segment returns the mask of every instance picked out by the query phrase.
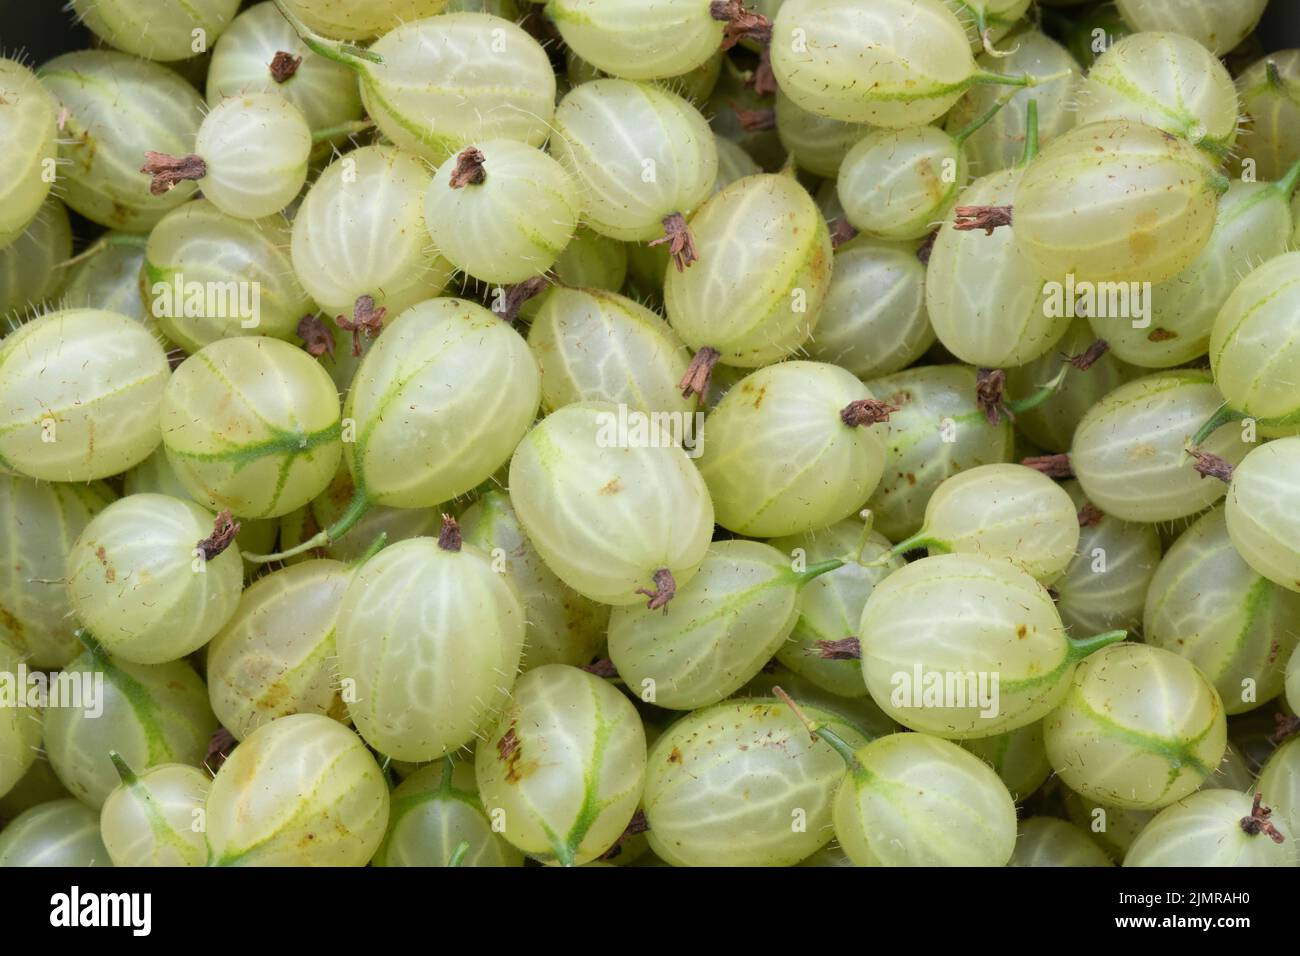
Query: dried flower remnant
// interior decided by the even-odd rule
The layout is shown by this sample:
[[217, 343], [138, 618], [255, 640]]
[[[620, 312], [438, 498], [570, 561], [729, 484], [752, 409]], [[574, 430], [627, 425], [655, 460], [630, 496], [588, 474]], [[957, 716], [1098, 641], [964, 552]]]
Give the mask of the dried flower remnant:
[[268, 68], [274, 81], [279, 84], [283, 84], [295, 75], [303, 60], [302, 56], [296, 56], [284, 51], [277, 51]]
[[1251, 814], [1240, 820], [1241, 829], [1248, 835], [1266, 834], [1275, 844], [1281, 844], [1285, 842], [1285, 837], [1270, 820], [1272, 809], [1262, 805], [1263, 794], [1256, 792], [1253, 801]]
[[1012, 206], [959, 206], [954, 209], [955, 214], [954, 229], [961, 231], [983, 230], [990, 236], [995, 229], [1012, 224]]
[[165, 194], [181, 182], [202, 180], [207, 174], [207, 167], [205, 162], [200, 156], [191, 154], [179, 157], [153, 151], [145, 151], [145, 163], [139, 171], [152, 177], [150, 188], [151, 194], [156, 196]]
[[1195, 460], [1194, 468], [1203, 478], [1210, 477], [1216, 478], [1225, 483], [1231, 483], [1234, 469], [1233, 465], [1222, 457], [1195, 449], [1190, 449], [1189, 453]]
[[713, 19], [726, 23], [721, 49], [726, 52], [743, 40], [748, 39], [757, 42], [765, 47], [770, 45], [772, 37], [772, 23], [764, 16], [746, 9], [742, 0], [713, 0], [710, 5], [710, 14]]
[[844, 661], [861, 659], [861, 647], [859, 638], [851, 636], [838, 640], [819, 640], [813, 643], [818, 650], [819, 657], [824, 660]]
[[864, 399], [852, 402], [840, 411], [840, 417], [846, 426], [854, 427], [879, 423], [889, 421], [890, 415], [900, 409], [886, 403], [870, 399]]
[[334, 354], [334, 338], [329, 329], [320, 317], [314, 314], [307, 314], [299, 322], [295, 333], [303, 340], [306, 352], [316, 357], [327, 354], [332, 358]]
[[462, 534], [456, 519], [449, 515], [443, 513], [441, 526], [437, 541], [439, 548], [445, 551], [458, 552], [462, 550], [463, 542]]
[[707, 394], [713, 369], [717, 364], [720, 358], [720, 354], [717, 350], [706, 346], [695, 353], [686, 372], [678, 385], [682, 392], [683, 396], [688, 398], [694, 395], [703, 396]]
[[213, 560], [226, 551], [234, 541], [240, 530], [240, 523], [234, 520], [232, 514], [229, 510], [224, 510], [216, 515], [212, 534], [196, 543], [196, 548], [201, 554], [205, 562]]
[[1080, 527], [1094, 527], [1098, 525], [1105, 516], [1103, 512], [1094, 505], [1090, 503], [1086, 503], [1078, 510], [1078, 522]]
[[838, 218], [829, 223], [832, 248], [837, 249], [858, 236], [860, 232], [844, 218]]
[[582, 666], [581, 669], [598, 677], [609, 679], [617, 679], [619, 675], [615, 666], [612, 661], [607, 658], [603, 658]]
[[1014, 414], [1006, 403], [1004, 395], [1006, 383], [1006, 373], [999, 369], [980, 368], [977, 373], [976, 392], [976, 404], [991, 425], [997, 426], [1004, 415], [1009, 419], [1014, 420]]
[[1075, 477], [1068, 453], [1042, 456], [1029, 457], [1022, 460], [1021, 464], [1038, 471], [1050, 478], [1063, 480]]
[[337, 325], [344, 330], [352, 333], [353, 341], [352, 355], [359, 358], [362, 354], [361, 338], [363, 334], [368, 339], [374, 339], [382, 330], [386, 308], [376, 308], [372, 296], [364, 295], [357, 298], [354, 308], [353, 319], [349, 320], [344, 316], [337, 316], [335, 320]]
[[667, 243], [670, 255], [678, 271], [682, 272], [694, 262], [699, 260], [694, 241], [684, 217], [681, 213], [673, 213], [663, 218], [665, 235], [647, 244], [652, 247]]
[[1104, 355], [1109, 351], [1109, 343], [1104, 339], [1098, 339], [1081, 353], [1068, 357], [1067, 362], [1078, 370], [1085, 371], [1089, 369]]
[[776, 126], [776, 115], [774, 109], [750, 109], [738, 106], [734, 103], [730, 104], [742, 129], [747, 133], [753, 133], [774, 130]]
[[503, 305], [504, 312], [500, 317], [508, 323], [513, 324], [518, 318], [519, 313], [525, 303], [545, 290], [550, 284], [549, 280], [541, 276], [536, 276], [525, 281], [509, 287], [506, 291]]
[[663, 609], [666, 615], [668, 611], [668, 605], [675, 595], [676, 587], [675, 580], [670, 570], [666, 568], [662, 568], [654, 572], [653, 579], [655, 586], [654, 590], [643, 588], [637, 589], [636, 593], [644, 595], [648, 598], [647, 609], [652, 610]]
[[457, 156], [457, 164], [450, 177], [449, 184], [452, 189], [459, 189], [471, 185], [480, 185], [486, 180], [486, 173], [484, 168], [485, 158], [481, 151], [473, 147], [468, 147]]
[[759, 96], [766, 96], [775, 94], [779, 88], [771, 65], [770, 48], [764, 47], [760, 55], [758, 64], [746, 80], [746, 84], [754, 90]]

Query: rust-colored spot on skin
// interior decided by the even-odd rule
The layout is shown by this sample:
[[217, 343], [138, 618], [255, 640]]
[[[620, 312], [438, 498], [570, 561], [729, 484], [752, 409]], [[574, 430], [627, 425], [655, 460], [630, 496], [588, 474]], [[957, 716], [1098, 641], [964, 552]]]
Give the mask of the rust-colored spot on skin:
[[116, 574], [115, 570], [108, 562], [105, 548], [102, 545], [96, 548], [95, 553], [96, 558], [104, 569], [105, 579], [106, 583], [113, 583], [116, 579]]
[[903, 475], [908, 484], [913, 486], [917, 484], [917, 479], [914, 473], [908, 472]]
[[499, 759], [504, 763], [506, 768], [505, 778], [508, 783], [517, 783], [522, 779], [524, 774], [519, 764], [522, 757], [521, 742], [512, 723], [510, 727], [496, 744]]
[[1143, 261], [1149, 258], [1154, 252], [1158, 244], [1155, 237], [1148, 230], [1157, 223], [1158, 218], [1155, 210], [1145, 210], [1136, 217], [1134, 230], [1129, 239], [1129, 246], [1136, 260]]
[[1150, 342], [1160, 342], [1172, 340], [1178, 337], [1177, 333], [1161, 328], [1156, 328], [1151, 331], [1147, 337]]
[[606, 484], [599, 489], [598, 494], [605, 496], [616, 494], [622, 490], [621, 483], [617, 477], [612, 479]]
[[1022, 624], [1017, 626], [1017, 638], [1024, 639], [1027, 635], [1027, 629], [1026, 625]]
[[683, 762], [683, 757], [679, 749], [674, 746], [671, 751], [668, 758], [668, 763], [675, 763], [679, 764]]

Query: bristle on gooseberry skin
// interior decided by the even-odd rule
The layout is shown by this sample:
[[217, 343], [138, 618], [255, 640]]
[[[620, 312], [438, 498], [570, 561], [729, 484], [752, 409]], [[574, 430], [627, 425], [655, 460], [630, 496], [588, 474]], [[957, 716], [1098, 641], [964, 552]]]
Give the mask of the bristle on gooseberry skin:
[[[5, 316], [6, 326], [16, 321], [15, 317], [58, 296], [70, 278], [70, 270], [64, 265], [72, 256], [72, 229], [67, 210], [59, 199], [49, 196], [18, 236], [6, 245], [0, 242], [0, 316]], [[113, 309], [111, 305], [96, 300], [93, 307]], [[66, 304], [91, 306], [90, 301], [74, 301]]]
[[193, 826], [197, 814], [201, 815], [212, 778], [203, 769], [181, 764], [162, 764], [136, 775], [119, 756], [119, 771], [124, 782], [109, 795], [101, 812], [100, 833], [115, 867], [166, 866], [193, 867], [204, 866], [209, 858], [206, 837]]

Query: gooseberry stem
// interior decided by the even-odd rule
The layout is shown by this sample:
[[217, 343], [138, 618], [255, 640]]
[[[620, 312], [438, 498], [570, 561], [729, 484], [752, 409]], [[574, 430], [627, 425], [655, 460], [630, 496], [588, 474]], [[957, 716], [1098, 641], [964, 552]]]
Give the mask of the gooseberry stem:
[[837, 558], [817, 563], [810, 566], [796, 575], [797, 586], [801, 587], [820, 576], [845, 566], [846, 560]]
[[283, 0], [274, 0], [276, 8], [289, 23], [305, 45], [315, 53], [359, 71], [364, 70], [364, 63], [384, 63], [382, 56], [351, 43], [331, 40], [313, 31], [300, 19], [287, 8]]
[[1021, 166], [1027, 165], [1036, 157], [1039, 150], [1039, 132], [1038, 101], [1032, 98], [1027, 101], [1025, 150], [1022, 159]]
[[364, 553], [354, 560], [351, 565], [354, 569], [362, 566], [382, 550], [386, 546], [388, 538], [387, 532], [381, 532], [374, 540]]
[[1190, 447], [1198, 447], [1214, 432], [1219, 428], [1229, 423], [1242, 420], [1245, 416], [1241, 413], [1231, 408], [1225, 404], [1218, 409], [1198, 430], [1192, 437], [1189, 443]]
[[1007, 407], [1016, 415], [1033, 410], [1048, 400], [1059, 390], [1065, 379], [1071, 366], [1064, 362], [1056, 376], [1037, 391], [1022, 399], [1009, 402]]
[[880, 567], [912, 550], [924, 548], [932, 553], [937, 552], [948, 553], [951, 549], [945, 544], [932, 537], [927, 530], [923, 529], [913, 535], [897, 543], [887, 552], [868, 565], [870, 567]]
[[123, 784], [130, 786], [134, 786], [138, 781], [138, 777], [116, 750], [109, 751], [109, 757]]
[[1012, 86], [1026, 88], [1034, 87], [1070, 76], [1073, 71], [1065, 70], [1056, 73], [1041, 77], [1026, 73], [1017, 76], [1002, 74], [984, 70], [979, 70], [972, 75], [971, 82], [976, 83]]
[[1290, 199], [1300, 182], [1300, 159], [1297, 159], [1282, 177], [1272, 185], [1285, 199]]
[[812, 720], [783, 688], [774, 685], [773, 693], [790, 708], [796, 717], [805, 727], [811, 736], [824, 741], [839, 754], [851, 771], [859, 772], [863, 769], [853, 748], [843, 738], [823, 724]]
[[1069, 656], [1071, 660], [1080, 660], [1103, 648], [1127, 639], [1128, 631], [1120, 629], [1101, 633], [1085, 638], [1078, 638], [1066, 637], [1069, 644]]
[[1015, 96], [1014, 92], [1002, 98], [990, 109], [972, 121], [952, 137], [959, 146], [964, 144], [966, 140], [992, 120], [1011, 100]]
[[363, 483], [358, 482], [354, 495], [346, 510], [335, 522], [309, 539], [292, 548], [271, 554], [262, 555], [246, 554], [242, 556], [251, 563], [261, 564], [284, 560], [329, 545], [340, 538], [354, 527], [369, 509], [372, 504]]
[[311, 137], [313, 145], [342, 136], [350, 136], [366, 131], [375, 127], [374, 121], [369, 119], [349, 122], [330, 127], [326, 127], [313, 132]]
[[100, 238], [90, 245], [80, 253], [70, 258], [57, 263], [53, 268], [57, 269], [68, 268], [92, 257], [110, 247], [119, 246], [128, 246], [143, 249], [147, 246], [147, 237], [131, 234], [108, 234]]
[[461, 841], [456, 847], [448, 861], [447, 867], [460, 867], [469, 849], [469, 843], [466, 841]]

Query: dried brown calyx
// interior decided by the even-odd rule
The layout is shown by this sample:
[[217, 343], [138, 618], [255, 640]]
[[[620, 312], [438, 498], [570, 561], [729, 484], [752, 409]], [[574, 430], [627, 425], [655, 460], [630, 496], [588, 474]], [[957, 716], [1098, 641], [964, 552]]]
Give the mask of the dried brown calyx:
[[747, 133], [752, 133], [772, 130], [776, 128], [776, 117], [774, 109], [749, 109], [732, 102], [730, 106], [742, 128]]
[[1068, 454], [1054, 454], [1043, 456], [1029, 457], [1022, 460], [1021, 464], [1054, 479], [1067, 479], [1075, 477]]
[[1270, 820], [1272, 813], [1272, 809], [1262, 805], [1263, 794], [1257, 792], [1254, 796], [1251, 813], [1240, 820], [1241, 829], [1248, 835], [1266, 834], [1275, 844], [1281, 844], [1285, 842], [1285, 837]]
[[214, 776], [220, 769], [234, 749], [238, 746], [238, 742], [232, 733], [222, 726], [217, 729], [210, 738], [203, 764]]
[[581, 666], [581, 669], [595, 676], [607, 679], [614, 679], [619, 676], [616, 668], [612, 661], [606, 658], [603, 658]]
[[361, 336], [372, 339], [379, 335], [383, 327], [383, 318], [387, 312], [385, 308], [376, 308], [373, 297], [364, 294], [355, 301], [353, 317], [351, 321], [342, 315], [336, 316], [335, 321], [339, 327], [351, 333], [353, 338], [352, 355], [359, 358], [362, 354]]
[[480, 185], [486, 180], [486, 173], [484, 168], [485, 158], [479, 149], [472, 147], [467, 147], [457, 157], [457, 163], [450, 177], [449, 184], [452, 189], [459, 189], [471, 185]]
[[746, 85], [752, 88], [758, 95], [766, 96], [775, 94], [779, 88], [771, 64], [770, 49], [765, 46], [760, 54], [759, 62], [746, 81]]
[[195, 547], [201, 554], [205, 562], [213, 560], [227, 550], [234, 541], [240, 530], [240, 523], [234, 520], [230, 510], [223, 510], [215, 516], [213, 532], [207, 537], [197, 542]]
[[770, 45], [772, 34], [772, 24], [766, 17], [747, 9], [741, 0], [713, 0], [710, 5], [710, 14], [713, 19], [725, 23], [721, 49], [725, 51], [730, 49], [742, 40], [747, 39], [753, 40], [765, 46]]
[[984, 230], [988, 236], [997, 228], [1012, 225], [1012, 206], [959, 206], [955, 208], [955, 219], [953, 228], [959, 231]]
[[1078, 523], [1080, 527], [1094, 527], [1099, 524], [1106, 514], [1094, 505], [1086, 502], [1078, 511]]
[[720, 358], [720, 354], [717, 350], [706, 346], [695, 353], [684, 375], [678, 384], [684, 397], [688, 398], [694, 395], [703, 397], [707, 394], [713, 369], [717, 364]]
[[681, 213], [675, 212], [662, 219], [665, 235], [647, 244], [652, 247], [667, 243], [670, 255], [678, 271], [682, 272], [694, 262], [698, 260], [698, 254], [686, 220]]
[[269, 71], [275, 83], [282, 84], [294, 76], [303, 61], [303, 57], [294, 55], [285, 51], [277, 51], [269, 65]]
[[179, 157], [152, 151], [145, 151], [145, 162], [139, 171], [152, 177], [150, 192], [155, 196], [165, 194], [181, 182], [199, 180], [207, 175], [206, 162], [199, 156], [194, 154]]
[[860, 232], [844, 218], [837, 218], [829, 223], [830, 236], [833, 249], [837, 249], [858, 236]]
[[325, 354], [333, 357], [335, 344], [332, 332], [321, 318], [314, 314], [306, 314], [299, 322], [295, 332], [304, 343], [305, 350], [315, 358]]
[[455, 518], [446, 514], [442, 514], [442, 522], [437, 541], [438, 546], [441, 550], [453, 552], [461, 551], [463, 543], [462, 533]]
[[624, 844], [633, 837], [648, 832], [650, 828], [645, 814], [643, 810], [638, 809], [633, 815], [624, 831], [610, 848], [599, 859], [606, 860], [616, 858], [622, 853]]
[[938, 236], [938, 230], [936, 229], [928, 234], [917, 249], [916, 254], [919, 261], [923, 264], [928, 265]]
[[819, 657], [824, 660], [844, 661], [861, 659], [861, 647], [859, 638], [855, 636], [851, 636], [838, 640], [819, 640], [813, 643], [818, 650]]
[[1275, 730], [1266, 738], [1275, 745], [1279, 745], [1300, 731], [1300, 717], [1278, 713], [1274, 715], [1275, 723]]
[[652, 610], [663, 609], [666, 615], [668, 610], [667, 606], [675, 595], [676, 587], [675, 580], [670, 570], [666, 568], [660, 568], [653, 573], [654, 589], [640, 588], [635, 593], [644, 595], [648, 598], [647, 609]]
[[855, 400], [841, 410], [840, 416], [845, 425], [852, 427], [875, 424], [889, 421], [890, 415], [899, 410], [897, 407], [872, 399]]
[[512, 324], [516, 321], [523, 305], [532, 298], [544, 291], [550, 284], [548, 280], [541, 276], [537, 276], [515, 285], [511, 286], [506, 290], [503, 304], [504, 312], [500, 317], [505, 321]]
[[1103, 339], [1098, 339], [1081, 353], [1068, 357], [1067, 362], [1078, 370], [1085, 371], [1089, 369], [1104, 355], [1109, 351], [1109, 343]]
[[1203, 478], [1210, 477], [1216, 478], [1225, 483], [1230, 483], [1232, 479], [1234, 468], [1232, 464], [1220, 456], [1192, 448], [1189, 452], [1195, 460], [1194, 468]]
[[976, 403], [979, 410], [983, 413], [990, 424], [996, 426], [1004, 415], [1009, 419], [1014, 420], [1014, 414], [1005, 401], [1006, 376], [1004, 371], [999, 369], [981, 368], [977, 370], [976, 393]]

